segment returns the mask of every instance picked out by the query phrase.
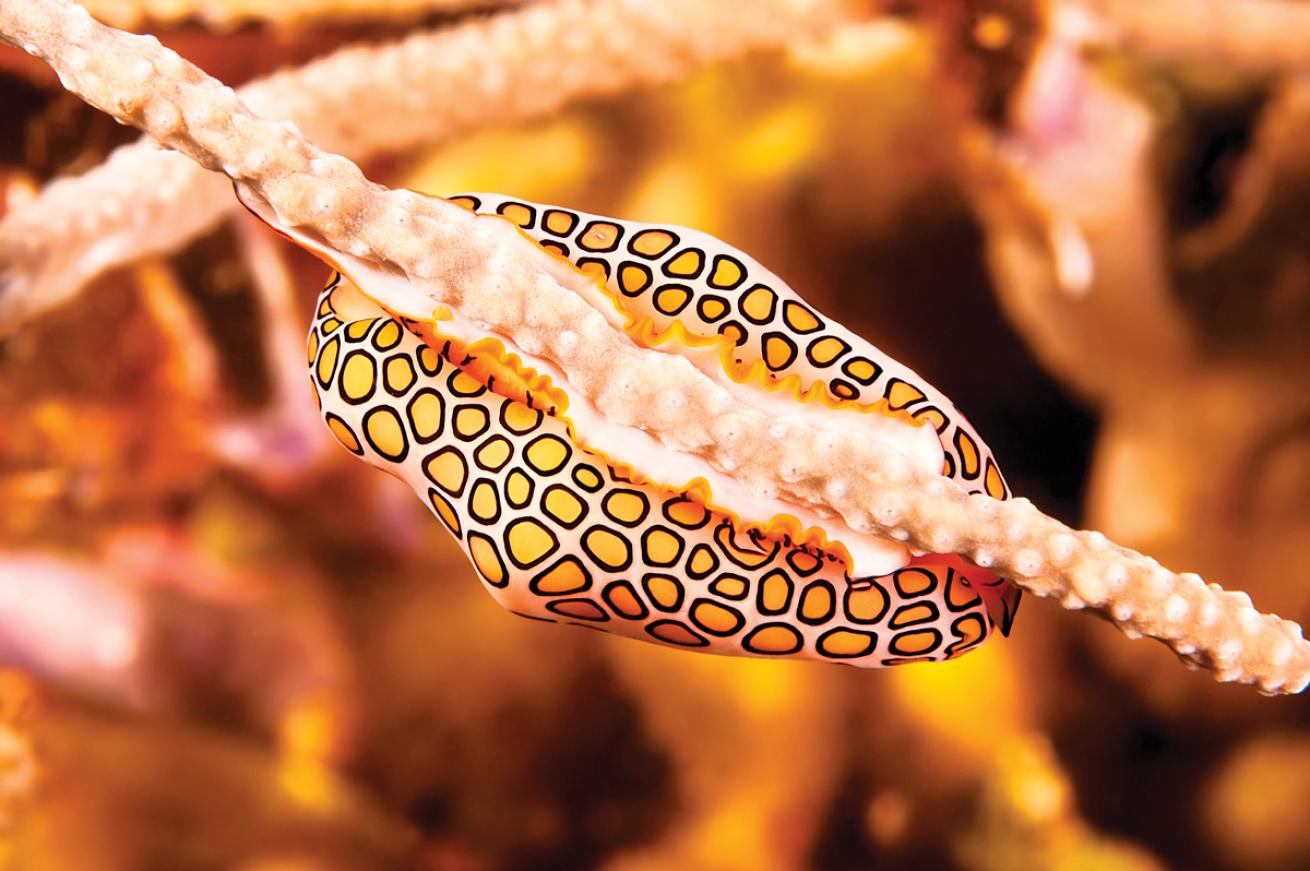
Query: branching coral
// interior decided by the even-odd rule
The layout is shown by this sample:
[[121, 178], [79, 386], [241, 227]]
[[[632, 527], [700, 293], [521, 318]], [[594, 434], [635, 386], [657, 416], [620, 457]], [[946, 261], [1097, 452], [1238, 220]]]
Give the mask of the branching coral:
[[[971, 179], [986, 226], [995, 229], [989, 246], [1001, 303], [1046, 366], [1070, 380], [1083, 396], [1096, 401], [1128, 393], [1127, 387], [1144, 379], [1170, 381], [1193, 353], [1180, 310], [1173, 297], [1163, 257], [1164, 224], [1151, 174], [1151, 148], [1156, 142], [1154, 121], [1142, 102], [1095, 75], [1073, 45], [1052, 39], [1040, 48], [1011, 108], [1011, 125], [999, 138], [977, 130], [965, 140], [975, 173]], [[1111, 335], [1131, 353], [1107, 354], [1101, 344]], [[1029, 245], [1051, 256], [1040, 258], [1024, 256]], [[1034, 261], [1050, 266], [1047, 272], [1032, 269]], [[1101, 361], [1095, 368], [1081, 365], [1089, 358]], [[1098, 255], [1113, 250], [1113, 258]]]
[[1168, 571], [1149, 558], [1111, 543], [1098, 533], [1073, 531], [1020, 498], [1003, 503], [967, 493], [941, 476], [912, 471], [902, 457], [866, 443], [855, 433], [807, 421], [779, 422], [740, 404], [686, 361], [637, 346], [587, 302], [585, 278], [525, 241], [508, 222], [473, 216], [451, 203], [372, 185], [349, 160], [313, 148], [293, 127], [257, 118], [228, 90], [150, 38], [134, 37], [97, 25], [81, 8], [62, 0], [14, 0], [0, 11], [3, 38], [49, 61], [67, 87], [126, 123], [137, 125], [165, 144], [231, 176], [253, 201], [266, 203], [279, 221], [397, 278], [381, 302], [396, 313], [427, 319], [443, 304], [550, 359], [607, 418], [645, 430], [673, 448], [698, 456], [750, 488], [839, 513], [857, 531], [881, 533], [926, 550], [959, 553], [1039, 594], [1059, 597], [1068, 608], [1093, 607], [1131, 634], [1145, 634], [1167, 642], [1183, 657], [1214, 669], [1221, 679], [1256, 683], [1267, 693], [1298, 692], [1310, 681], [1310, 647], [1296, 624], [1256, 612], [1247, 596]]
[[[295, 306], [292, 279], [275, 243], [257, 222], [247, 216], [238, 223], [238, 243], [249, 266], [262, 321], [268, 324], [263, 337], [263, 353], [271, 372], [270, 401], [266, 410], [252, 417], [234, 419], [214, 428], [214, 451], [236, 466], [255, 472], [267, 483], [288, 485], [331, 448], [322, 427], [313, 426], [312, 397], [305, 393], [298, 368], [303, 355], [303, 336]], [[201, 341], [192, 341], [178, 351], [188, 355]]]
[[[541, 116], [570, 101], [675, 79], [707, 64], [818, 33], [844, 14], [839, 0], [755, 0], [735, 6], [680, 0], [655, 4], [620, 0], [568, 0], [444, 29], [419, 33], [391, 45], [349, 48], [308, 65], [240, 88], [240, 98], [260, 115], [292, 121], [319, 146], [356, 159], [440, 139], [481, 124]], [[34, 202], [7, 215], [0, 225], [0, 333], [66, 300], [97, 273], [148, 254], [171, 251], [237, 209], [225, 180], [145, 140], [117, 150], [95, 171], [49, 185]]]
[[83, 5], [99, 20], [120, 28], [137, 28], [148, 22], [171, 22], [198, 19], [211, 26], [224, 27], [255, 20], [287, 24], [326, 20], [400, 18], [517, 5], [525, 0], [353, 0], [283, 0], [277, 3], [259, 2], [255, 0], [89, 0]]
[[[1101, 420], [1088, 486], [1087, 521], [1115, 537], [1163, 556], [1172, 553], [1241, 573], [1240, 583], [1252, 592], [1277, 598], [1281, 608], [1304, 609], [1304, 592], [1284, 580], [1297, 575], [1304, 537], [1296, 511], [1295, 456], [1303, 443], [1307, 411], [1305, 359], [1299, 338], [1304, 319], [1298, 215], [1305, 109], [1294, 80], [1253, 106], [1259, 120], [1219, 189], [1225, 207], [1199, 229], [1179, 231], [1184, 196], [1160, 170], [1159, 153], [1176, 144], [1179, 129], [1198, 122], [1185, 106], [1169, 129], [1147, 102], [1152, 87], [1168, 87], [1162, 75], [1140, 72], [1129, 83], [1058, 29], [1040, 47], [1010, 102], [1007, 123], [999, 129], [974, 126], [965, 178], [984, 228], [999, 302], [1044, 365], [1096, 409]], [[1263, 398], [1260, 414], [1233, 413], [1253, 395]], [[1247, 77], [1239, 72], [1226, 81], [1242, 95]]]

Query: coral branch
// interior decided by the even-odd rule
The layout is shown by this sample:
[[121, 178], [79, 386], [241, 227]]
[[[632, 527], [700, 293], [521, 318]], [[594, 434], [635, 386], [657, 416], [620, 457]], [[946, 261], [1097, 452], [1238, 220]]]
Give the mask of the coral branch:
[[1120, 48], [1168, 62], [1192, 61], [1260, 74], [1310, 70], [1310, 54], [1305, 50], [1310, 41], [1310, 6], [1286, 0], [1090, 0], [1064, 4], [1056, 18], [1059, 28], [1068, 28], [1069, 35]]
[[[644, 429], [675, 448], [699, 456], [751, 489], [841, 513], [855, 530], [891, 536], [923, 550], [959, 553], [1037, 593], [1057, 597], [1068, 607], [1093, 607], [1133, 635], [1149, 635], [1170, 644], [1182, 657], [1215, 670], [1221, 679], [1257, 683], [1264, 692], [1300, 692], [1310, 681], [1310, 647], [1296, 624], [1256, 612], [1248, 597], [1164, 569], [1151, 559], [1112, 544], [1097, 532], [1075, 532], [1019, 498], [1004, 503], [973, 495], [939, 475], [914, 472], [903, 457], [822, 420], [782, 419], [743, 405], [684, 358], [639, 347], [586, 301], [587, 278], [525, 240], [509, 222], [473, 215], [450, 203], [370, 184], [352, 162], [312, 147], [292, 127], [256, 118], [225, 88], [150, 38], [130, 36], [98, 25], [81, 9], [63, 0], [12, 0], [0, 9], [0, 34], [50, 62], [66, 85], [92, 103], [213, 168], [222, 168], [254, 199], [265, 201], [281, 222], [398, 278], [381, 301], [398, 314], [429, 319], [438, 305], [447, 305], [558, 366], [599, 412], [615, 422]], [[738, 3], [731, 16], [748, 14]]]
[[152, 23], [167, 23], [198, 20], [212, 27], [231, 27], [247, 21], [266, 21], [281, 24], [296, 24], [308, 21], [367, 19], [400, 19], [432, 14], [455, 13], [518, 5], [526, 0], [281, 0], [271, 3], [260, 0], [193, 0], [187, 3], [176, 0], [85, 0], [82, 4], [99, 20], [120, 28], [133, 29]]
[[1081, 56], [1076, 46], [1055, 39], [1042, 44], [1011, 104], [1011, 126], [1000, 132], [975, 125], [965, 136], [969, 173], [965, 180], [989, 234], [988, 250], [999, 300], [1045, 366], [1100, 406], [1116, 395], [1131, 395], [1143, 384], [1173, 380], [1195, 357], [1185, 318], [1176, 301], [1164, 257], [1164, 219], [1160, 212], [1151, 162], [1158, 137], [1150, 113], [1140, 100], [1105, 80]]
[[[845, 13], [836, 0], [754, 0], [736, 5], [683, 0], [650, 3], [627, 0], [565, 0], [447, 29], [419, 33], [395, 44], [344, 49], [326, 58], [241, 88], [241, 99], [263, 116], [293, 121], [319, 146], [355, 159], [437, 140], [478, 125], [546, 115], [568, 102], [675, 79], [701, 67], [755, 49], [775, 47], [823, 30]], [[64, 302], [96, 274], [147, 254], [169, 252], [208, 229], [237, 207], [226, 182], [177, 155], [161, 151], [147, 140], [115, 150], [106, 163], [82, 176], [49, 184], [37, 200], [0, 221], [0, 334]]]
[[258, 476], [267, 485], [289, 486], [305, 473], [308, 467], [332, 451], [329, 438], [318, 423], [313, 396], [305, 391], [299, 365], [304, 356], [304, 329], [295, 304], [294, 283], [280, 246], [253, 217], [247, 215], [236, 224], [238, 244], [251, 275], [261, 321], [267, 325], [263, 333], [263, 355], [269, 370], [270, 396], [266, 409], [252, 416], [231, 418], [213, 429], [213, 449], [226, 460]]

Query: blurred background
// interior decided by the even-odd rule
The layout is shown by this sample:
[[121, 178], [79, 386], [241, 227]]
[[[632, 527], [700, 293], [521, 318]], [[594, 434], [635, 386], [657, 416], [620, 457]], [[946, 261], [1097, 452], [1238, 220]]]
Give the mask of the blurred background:
[[[953, 663], [876, 671], [701, 656], [519, 619], [493, 605], [452, 540], [404, 486], [355, 460], [325, 437], [304, 378], [303, 335], [325, 268], [241, 216], [179, 249], [104, 274], [75, 299], [12, 332], [0, 349], [0, 864], [15, 869], [648, 869], [1310, 869], [1310, 709], [1303, 697], [1273, 699], [1184, 670], [1164, 646], [1128, 640], [1108, 624], [1029, 596], [1012, 635]], [[1198, 3], [950, 2], [869, 7], [823, 39], [714, 66], [677, 83], [574, 104], [544, 120], [500, 125], [364, 162], [370, 178], [435, 194], [484, 189], [621, 217], [695, 226], [753, 254], [817, 306], [940, 386], [987, 437], [1014, 490], [1055, 516], [1237, 589], [1286, 618], [1310, 621], [1310, 114], [1310, 82], [1279, 40], [1310, 44], [1310, 8], [1287, 0], [1236, 0], [1233, 8], [1288, 16], [1272, 33], [1229, 25], [1196, 33]], [[341, 47], [513, 10], [410, 12], [323, 0], [289, 23], [240, 3], [120, 3], [93, 9], [106, 21], [148, 32], [233, 86]], [[42, 64], [7, 48], [0, 55], [0, 209], [18, 214], [51, 178], [87, 171], [136, 135], [67, 94]]]

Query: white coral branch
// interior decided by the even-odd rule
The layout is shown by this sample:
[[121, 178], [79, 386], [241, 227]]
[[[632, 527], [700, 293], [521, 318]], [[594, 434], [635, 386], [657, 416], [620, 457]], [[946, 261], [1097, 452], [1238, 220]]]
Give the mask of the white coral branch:
[[265, 0], [190, 0], [85, 0], [82, 4], [99, 20], [120, 28], [134, 29], [149, 23], [172, 23], [196, 20], [213, 27], [232, 27], [248, 21], [262, 21], [285, 25], [324, 21], [339, 21], [366, 18], [374, 20], [412, 18], [420, 15], [464, 12], [473, 9], [482, 10], [497, 6], [518, 5], [526, 0], [279, 0], [272, 2]]
[[560, 366], [570, 383], [610, 419], [639, 427], [732, 473], [744, 485], [840, 512], [853, 528], [893, 536], [925, 550], [959, 553], [1039, 594], [1056, 597], [1069, 608], [1093, 607], [1131, 635], [1148, 635], [1166, 642], [1187, 659], [1214, 669], [1220, 679], [1255, 683], [1268, 693], [1299, 692], [1310, 682], [1310, 647], [1297, 624], [1255, 611], [1247, 597], [1165, 569], [1149, 558], [1110, 543], [1100, 533], [1073, 531], [1020, 498], [1005, 502], [970, 495], [942, 476], [914, 473], [902, 458], [851, 433], [797, 421], [783, 426], [742, 405], [684, 360], [637, 346], [582, 299], [585, 279], [530, 243], [508, 222], [478, 217], [450, 203], [370, 184], [349, 160], [317, 150], [290, 127], [253, 116], [231, 92], [150, 38], [132, 36], [104, 28], [67, 0], [9, 0], [0, 10], [0, 34], [50, 62], [66, 85], [85, 99], [210, 167], [221, 169], [276, 211], [281, 222], [406, 279], [383, 302], [400, 313], [428, 317], [438, 304], [447, 304]]
[[[731, 5], [697, 0], [563, 0], [444, 29], [418, 33], [392, 45], [351, 47], [304, 66], [240, 88], [240, 99], [263, 116], [293, 121], [318, 145], [356, 160], [441, 139], [479, 125], [547, 115], [572, 100], [613, 94], [682, 77], [699, 68], [753, 50], [780, 46], [821, 31], [843, 17], [844, 7], [835, 0], [752, 0]], [[0, 335], [71, 298], [83, 284], [101, 272], [145, 255], [170, 252], [238, 209], [226, 180], [146, 140], [115, 150], [106, 163], [81, 176], [54, 182], [33, 202], [0, 221]]]

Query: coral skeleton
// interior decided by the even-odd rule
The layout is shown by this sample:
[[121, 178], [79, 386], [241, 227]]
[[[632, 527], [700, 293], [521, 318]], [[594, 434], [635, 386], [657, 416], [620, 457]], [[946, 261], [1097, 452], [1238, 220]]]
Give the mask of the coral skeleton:
[[[703, 461], [748, 488], [838, 515], [854, 530], [888, 536], [919, 550], [958, 554], [1030, 591], [1106, 616], [1128, 634], [1162, 640], [1183, 658], [1213, 670], [1219, 679], [1255, 684], [1266, 693], [1300, 692], [1310, 681], [1310, 647], [1297, 624], [1258, 612], [1244, 593], [1226, 591], [1192, 574], [1178, 574], [1096, 532], [1076, 531], [1043, 514], [1025, 498], [1000, 501], [967, 490], [820, 416], [782, 424], [738, 400], [684, 358], [637, 345], [590, 301], [587, 277], [533, 245], [505, 220], [477, 216], [451, 202], [371, 184], [350, 160], [312, 146], [293, 125], [256, 117], [234, 93], [149, 37], [127, 35], [96, 23], [82, 8], [63, 0], [12, 0], [0, 8], [0, 31], [6, 40], [50, 62], [67, 88], [122, 121], [140, 127], [161, 143], [231, 177], [245, 197], [283, 225], [390, 278], [375, 300], [397, 316], [429, 321], [442, 305], [550, 361], [588, 402], [611, 421], [646, 431], [665, 445]], [[795, 2], [752, 8], [766, 18], [765, 7], [806, 14], [810, 4]], [[723, 20], [749, 17], [735, 4]]]
[[[648, 3], [631, 0], [565, 0], [415, 34], [391, 44], [348, 47], [298, 69], [281, 72], [238, 89], [241, 100], [258, 114], [291, 122], [318, 146], [356, 160], [436, 141], [481, 125], [545, 116], [569, 102], [677, 79], [714, 62], [820, 35], [848, 15], [838, 0], [752, 0], [734, 5], [688, 0]], [[225, 180], [182, 157], [144, 140], [115, 150], [101, 167], [48, 185], [34, 201], [6, 215], [0, 226], [0, 335], [69, 299], [96, 274], [149, 254], [171, 252], [239, 209]]]
[[518, 5], [525, 0], [281, 0], [275, 4], [253, 0], [129, 0], [87, 0], [83, 5], [100, 21], [123, 29], [137, 29], [149, 23], [166, 23], [196, 20], [212, 27], [230, 27], [254, 20], [286, 25], [326, 21], [402, 19], [435, 14], [448, 14]]

